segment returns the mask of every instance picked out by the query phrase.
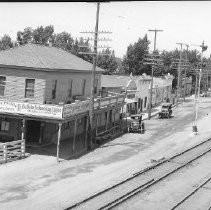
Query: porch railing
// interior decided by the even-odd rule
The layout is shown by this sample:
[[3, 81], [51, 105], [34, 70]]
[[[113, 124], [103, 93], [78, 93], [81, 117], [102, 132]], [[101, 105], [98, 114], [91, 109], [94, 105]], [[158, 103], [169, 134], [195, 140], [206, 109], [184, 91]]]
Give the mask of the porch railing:
[[[65, 104], [63, 107], [63, 118], [69, 117], [69, 116], [85, 112], [89, 110], [89, 100], [85, 100], [87, 101], [81, 101], [70, 104]], [[115, 104], [122, 103], [123, 103], [125, 98], [125, 94], [119, 94], [121, 95], [108, 97], [102, 98], [96, 98], [94, 101], [94, 107], [95, 109], [99, 109], [103, 107]]]
[[12, 160], [17, 159], [24, 158], [25, 156], [25, 140], [18, 140], [16, 141], [8, 142], [4, 143], [0, 143], [0, 163], [5, 163]]

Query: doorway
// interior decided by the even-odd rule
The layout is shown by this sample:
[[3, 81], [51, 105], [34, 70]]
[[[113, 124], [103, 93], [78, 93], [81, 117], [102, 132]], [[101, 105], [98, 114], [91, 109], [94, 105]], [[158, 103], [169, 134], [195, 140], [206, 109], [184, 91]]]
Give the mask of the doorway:
[[31, 120], [27, 120], [26, 123], [26, 141], [29, 142], [39, 142], [40, 134], [41, 122], [39, 121]]

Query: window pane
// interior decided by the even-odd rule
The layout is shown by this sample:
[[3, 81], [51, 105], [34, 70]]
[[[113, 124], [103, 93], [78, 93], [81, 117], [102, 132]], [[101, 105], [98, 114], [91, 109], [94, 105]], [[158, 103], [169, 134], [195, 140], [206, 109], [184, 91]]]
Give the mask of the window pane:
[[26, 79], [25, 95], [26, 98], [33, 98], [34, 97], [34, 93], [35, 79]]
[[82, 80], [82, 94], [84, 97], [85, 92], [86, 80], [84, 80], [86, 79]]
[[26, 88], [29, 89], [27, 88], [34, 89], [35, 79], [26, 79]]
[[56, 97], [57, 81], [58, 80], [52, 80], [52, 99], [55, 99]]
[[69, 80], [69, 92], [68, 96], [71, 97], [72, 97], [72, 90], [73, 80]]
[[6, 77], [0, 76], [0, 83], [1, 85], [5, 85]]
[[34, 90], [28, 90], [30, 89], [26, 90], [26, 92], [25, 97], [28, 98], [33, 98], [34, 96]]
[[4, 94], [5, 86], [0, 85], [0, 96], [4, 96]]

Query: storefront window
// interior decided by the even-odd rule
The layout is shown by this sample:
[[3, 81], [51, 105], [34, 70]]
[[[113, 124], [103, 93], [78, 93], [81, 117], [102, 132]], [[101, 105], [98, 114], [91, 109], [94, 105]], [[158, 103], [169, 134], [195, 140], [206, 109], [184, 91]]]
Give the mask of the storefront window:
[[1, 131], [9, 131], [9, 122], [5, 121], [1, 121]]

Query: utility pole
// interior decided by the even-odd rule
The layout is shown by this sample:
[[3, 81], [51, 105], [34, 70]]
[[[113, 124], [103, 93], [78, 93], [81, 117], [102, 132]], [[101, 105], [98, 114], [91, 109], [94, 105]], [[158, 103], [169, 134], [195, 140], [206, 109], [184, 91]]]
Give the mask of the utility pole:
[[180, 90], [180, 82], [181, 78], [180, 80], [181, 74], [181, 67], [182, 53], [182, 45], [183, 47], [184, 43], [175, 43], [179, 45], [180, 45], [181, 49], [180, 50], [180, 56], [179, 61], [178, 72], [177, 87], [176, 102], [176, 106], [178, 106], [179, 95], [181, 91]]
[[[185, 73], [184, 78], [185, 76], [184, 90], [184, 100], [185, 102], [186, 90], [187, 86], [186, 81], [187, 70], [187, 66], [185, 66]], [[189, 45], [188, 44], [184, 44], [186, 45], [186, 63], [188, 63], [188, 51]]]
[[[88, 38], [83, 40], [93, 41], [92, 40], [94, 41], [94, 46], [92, 46], [94, 48], [93, 52], [79, 52], [79, 54], [88, 54], [93, 56], [93, 62], [91, 78], [91, 94], [89, 102], [89, 132], [90, 134], [89, 139], [90, 137], [89, 147], [91, 147], [92, 148], [96, 142], [95, 143], [95, 138], [93, 130], [94, 126], [94, 104], [95, 88], [97, 84], [96, 83], [96, 68], [98, 56], [98, 48], [111, 48], [108, 46], [98, 46], [98, 41], [112, 41], [109, 39], [99, 39], [98, 37], [99, 33], [110, 34], [111, 34], [111, 32], [105, 31], [100, 31], [98, 30], [99, 22], [99, 16], [100, 6], [100, 2], [97, 2], [96, 21], [95, 27], [95, 31], [93, 33], [92, 31], [80, 32], [83, 33], [94, 34], [94, 39], [92, 38]], [[78, 46], [82, 48], [91, 47], [91, 46]], [[102, 53], [99, 55], [110, 55], [107, 53]]]
[[[154, 66], [155, 65], [152, 65], [151, 78], [150, 90], [150, 94], [148, 106], [149, 106], [148, 109], [148, 119], [149, 121], [151, 117], [152, 101], [152, 96], [153, 82]], [[154, 29], [154, 30], [151, 29], [147, 31], [152, 32], [154, 32], [155, 36], [154, 34], [154, 49], [153, 54], [155, 54], [156, 50], [156, 44], [157, 32], [163, 32], [163, 30]]]
[[[207, 50], [208, 47], [204, 45], [204, 41], [203, 40], [202, 45], [194, 45], [192, 46], [197, 46], [201, 47], [201, 60], [199, 73], [198, 90], [197, 97], [197, 99], [195, 94], [195, 98], [194, 108], [195, 112], [195, 117], [194, 124], [192, 128], [193, 128], [193, 131], [196, 135], [198, 132], [197, 126], [198, 112], [198, 107], [200, 92], [200, 86], [202, 73], [203, 63], [203, 52]], [[196, 91], [195, 92], [196, 94]]]

